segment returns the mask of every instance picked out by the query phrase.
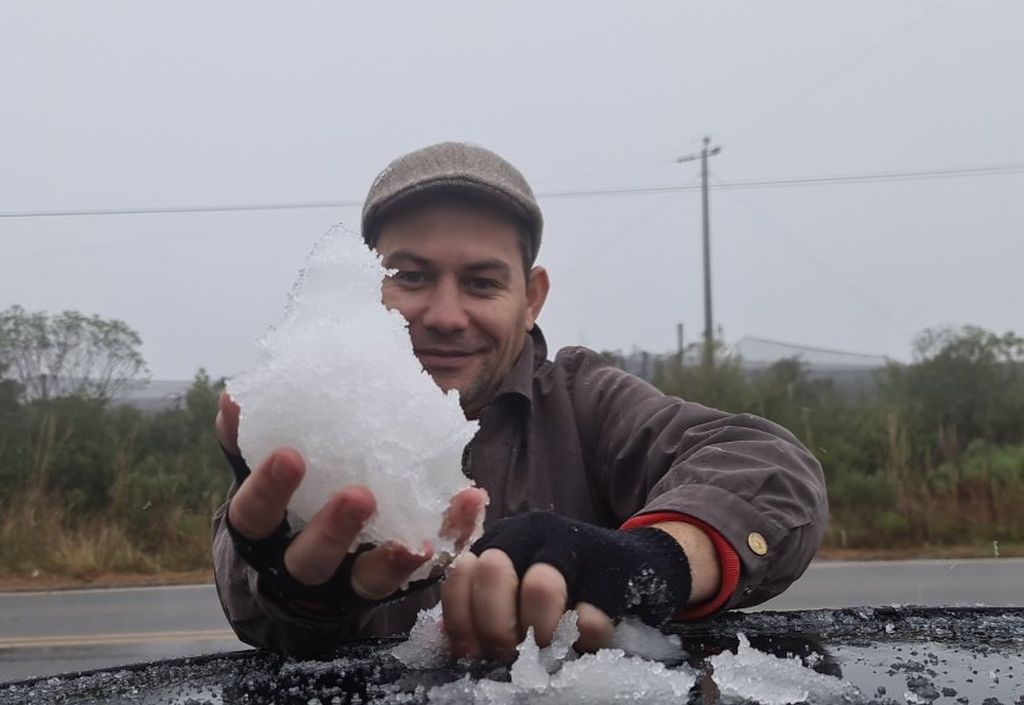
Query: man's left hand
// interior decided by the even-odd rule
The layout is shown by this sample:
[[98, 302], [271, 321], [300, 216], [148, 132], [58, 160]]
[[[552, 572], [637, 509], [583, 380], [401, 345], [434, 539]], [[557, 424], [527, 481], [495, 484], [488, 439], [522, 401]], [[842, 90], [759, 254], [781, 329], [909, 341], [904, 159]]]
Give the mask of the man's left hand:
[[442, 587], [443, 620], [453, 653], [459, 657], [510, 657], [530, 626], [541, 647], [551, 643], [557, 622], [567, 608], [578, 610], [580, 637], [576, 647], [582, 650], [597, 650], [608, 642], [614, 630], [614, 618], [633, 613], [648, 623], [660, 626], [686, 604], [691, 594], [692, 578], [687, 553], [672, 534], [652, 527], [623, 531], [609, 530], [548, 512], [534, 512], [500, 521], [456, 561]]

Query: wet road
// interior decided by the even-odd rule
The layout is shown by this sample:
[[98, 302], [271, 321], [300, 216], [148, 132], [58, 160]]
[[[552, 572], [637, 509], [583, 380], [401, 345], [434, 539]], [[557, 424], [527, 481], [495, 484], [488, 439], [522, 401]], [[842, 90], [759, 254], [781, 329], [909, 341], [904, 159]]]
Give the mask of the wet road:
[[107, 667], [145, 661], [246, 648], [229, 629], [212, 585], [86, 590], [27, 593], [0, 593], [0, 682], [65, 672]]
[[[166, 658], [247, 648], [230, 633], [212, 585], [0, 594], [0, 682], [24, 678]], [[869, 605], [915, 604], [924, 605], [969, 605], [978, 604], [1024, 606], [1024, 559], [869, 562], [818, 562], [785, 594], [761, 606], [765, 609], [804, 609]]]
[[991, 559], [843, 562], [820, 561], [813, 563], [803, 577], [783, 594], [763, 604], [758, 608], [780, 610], [916, 604], [924, 606], [959, 605], [1024, 606], [1024, 559]]

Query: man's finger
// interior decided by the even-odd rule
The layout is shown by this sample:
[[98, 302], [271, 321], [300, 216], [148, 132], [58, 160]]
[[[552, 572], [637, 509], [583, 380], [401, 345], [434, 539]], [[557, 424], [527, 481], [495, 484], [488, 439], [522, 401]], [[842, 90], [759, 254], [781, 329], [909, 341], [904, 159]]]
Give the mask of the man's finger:
[[545, 647], [551, 643], [558, 621], [566, 609], [568, 590], [564, 577], [555, 567], [545, 563], [536, 563], [527, 570], [522, 579], [519, 594], [519, 607], [520, 637], [524, 637], [526, 629], [532, 625], [538, 646]]
[[240, 414], [240, 406], [234, 402], [226, 391], [222, 391], [218, 405], [218, 412], [215, 423], [216, 434], [221, 445], [232, 454], [241, 455], [238, 444], [238, 430]]
[[305, 468], [303, 459], [297, 451], [285, 448], [276, 450], [242, 483], [229, 505], [229, 520], [236, 531], [248, 540], [260, 540], [270, 535], [282, 522], [288, 502], [301, 481]]
[[385, 598], [403, 587], [408, 581], [413, 572], [433, 556], [433, 548], [427, 543], [420, 554], [414, 553], [402, 544], [390, 543], [375, 548], [357, 557], [352, 572], [352, 588], [357, 595], [365, 599], [377, 600]]
[[462, 490], [453, 497], [449, 507], [445, 514], [440, 535], [454, 538], [456, 542], [456, 552], [461, 551], [470, 540], [474, 531], [482, 524], [482, 517], [488, 502], [488, 496], [485, 490], [475, 487]]
[[576, 650], [583, 652], [593, 652], [604, 647], [610, 642], [614, 632], [614, 623], [603, 610], [589, 603], [581, 602], [575, 606], [578, 617], [578, 628], [580, 632], [580, 637], [576, 644]]
[[517, 599], [519, 581], [512, 562], [507, 554], [497, 549], [487, 549], [479, 556], [476, 562], [471, 590], [471, 601], [475, 631], [485, 656], [499, 658], [513, 655], [518, 642]]
[[360, 486], [348, 487], [332, 496], [296, 537], [285, 553], [284, 562], [288, 573], [299, 582], [308, 585], [321, 585], [329, 580], [349, 551], [360, 532], [376, 509], [375, 499], [367, 488]]
[[452, 653], [458, 658], [464, 657], [477, 658], [483, 654], [476, 636], [472, 613], [471, 593], [473, 580], [477, 559], [477, 555], [467, 552], [460, 555], [453, 563], [442, 585], [441, 598], [444, 628], [449, 640]]

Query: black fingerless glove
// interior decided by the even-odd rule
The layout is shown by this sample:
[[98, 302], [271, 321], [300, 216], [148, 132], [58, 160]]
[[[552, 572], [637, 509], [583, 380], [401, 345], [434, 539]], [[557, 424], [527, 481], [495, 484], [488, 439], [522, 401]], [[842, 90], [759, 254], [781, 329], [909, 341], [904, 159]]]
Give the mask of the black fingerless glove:
[[248, 478], [251, 473], [250, 469], [242, 456], [231, 452], [222, 443], [220, 445], [221, 450], [232, 469], [236, 481], [236, 485], [239, 486]]
[[686, 604], [691, 593], [692, 583], [689, 561], [685, 553], [673, 537], [661, 530], [649, 527], [621, 531], [606, 529], [549, 512], [538, 511], [499, 521], [469, 549], [477, 555], [490, 548], [500, 549], [509, 556], [520, 579], [533, 563], [547, 563], [559, 570], [567, 583], [569, 605], [587, 601], [613, 618], [632, 613], [649, 625], [661, 626]]
[[[290, 575], [284, 566], [284, 553], [294, 538], [286, 518], [271, 535], [259, 540], [251, 540], [241, 535], [233, 526], [228, 518], [229, 512], [224, 513], [224, 522], [238, 555], [258, 573], [260, 592], [282, 604], [298, 603], [322, 611], [341, 614], [378, 603], [359, 597], [352, 588], [351, 575], [356, 557], [373, 546], [365, 544], [346, 556], [330, 579], [323, 584], [312, 586], [301, 583]], [[235, 475], [237, 487], [241, 485], [251, 473], [244, 459], [220, 446]]]
[[258, 573], [260, 592], [282, 604], [296, 603], [319, 611], [342, 614], [385, 601], [373, 601], [359, 597], [352, 588], [351, 577], [356, 557], [361, 553], [371, 549], [372, 545], [364, 544], [348, 554], [328, 581], [318, 585], [306, 585], [293, 578], [285, 568], [284, 557], [286, 550], [294, 538], [286, 518], [270, 536], [260, 540], [250, 540], [236, 531], [225, 512], [224, 521], [238, 555]]

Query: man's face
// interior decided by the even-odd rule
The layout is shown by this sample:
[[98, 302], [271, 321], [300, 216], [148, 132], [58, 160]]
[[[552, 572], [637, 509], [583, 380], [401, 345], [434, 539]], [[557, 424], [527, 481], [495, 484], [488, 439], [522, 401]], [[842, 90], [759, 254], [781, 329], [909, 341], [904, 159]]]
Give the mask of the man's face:
[[375, 245], [386, 267], [397, 271], [382, 283], [382, 302], [389, 308], [396, 309], [407, 319], [414, 351], [421, 364], [443, 390], [457, 389], [467, 417], [474, 418], [491, 399], [512, 367], [544, 303], [548, 287], [547, 273], [537, 266], [526, 276], [516, 227], [490, 211], [462, 205], [432, 205], [388, 220], [382, 229]]

